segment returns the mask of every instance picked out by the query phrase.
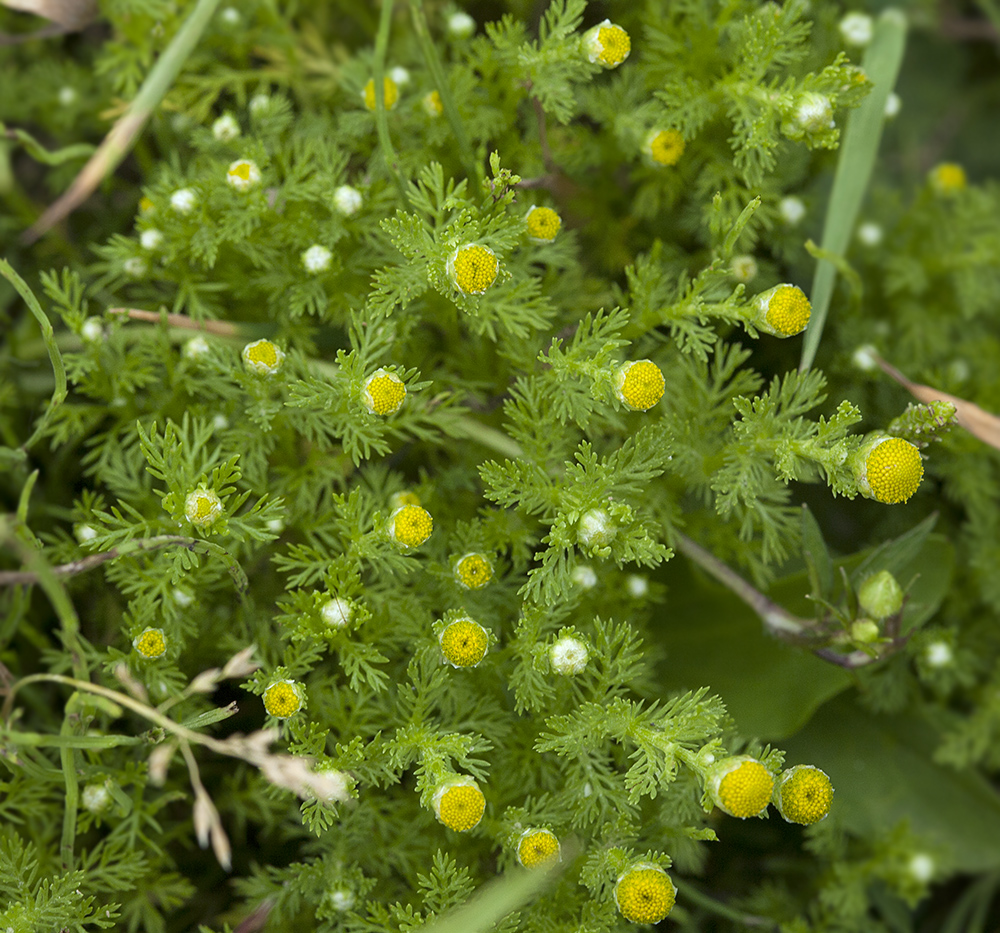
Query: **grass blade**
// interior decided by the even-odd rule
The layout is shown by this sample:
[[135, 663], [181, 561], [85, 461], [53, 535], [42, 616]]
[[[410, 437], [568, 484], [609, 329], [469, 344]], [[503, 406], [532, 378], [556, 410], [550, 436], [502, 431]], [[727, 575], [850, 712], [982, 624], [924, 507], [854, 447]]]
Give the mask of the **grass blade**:
[[[895, 84], [905, 49], [906, 19], [900, 11], [890, 8], [879, 17], [873, 40], [864, 57], [862, 66], [874, 85], [873, 91], [848, 118], [827, 211], [821, 245], [824, 251], [841, 256], [845, 252], [872, 174], [882, 134], [886, 101]], [[830, 262], [822, 259], [817, 265], [811, 292], [812, 319], [804, 340], [800, 365], [801, 372], [810, 369], [818, 350], [836, 279], [836, 267]]]

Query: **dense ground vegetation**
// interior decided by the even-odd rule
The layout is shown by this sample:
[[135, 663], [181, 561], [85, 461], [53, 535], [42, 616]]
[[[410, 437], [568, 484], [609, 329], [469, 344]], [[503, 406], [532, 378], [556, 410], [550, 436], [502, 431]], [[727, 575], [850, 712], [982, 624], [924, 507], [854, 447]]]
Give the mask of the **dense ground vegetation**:
[[988, 931], [1000, 925], [1000, 427], [1000, 183], [1000, 15], [995, 4], [844, 5], [826, 0], [367, 2], [360, 0], [70, 0], [0, 13], [0, 931], [474, 931], [606, 933], [660, 922], [690, 931]]

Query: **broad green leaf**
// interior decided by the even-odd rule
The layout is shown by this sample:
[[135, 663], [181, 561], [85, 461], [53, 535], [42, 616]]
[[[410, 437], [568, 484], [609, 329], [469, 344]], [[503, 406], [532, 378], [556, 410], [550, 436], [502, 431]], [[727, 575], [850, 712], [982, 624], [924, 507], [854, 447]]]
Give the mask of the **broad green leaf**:
[[933, 755], [939, 740], [931, 726], [914, 714], [875, 716], [859, 706], [852, 695], [837, 698], [817, 713], [803, 731], [784, 742], [789, 763], [813, 763], [828, 773], [835, 787], [834, 812], [849, 830], [865, 838], [881, 833], [902, 819], [908, 820], [912, 830], [933, 845], [946, 851], [956, 871], [975, 872], [1000, 868], [1000, 797], [985, 779], [969, 768], [960, 772], [934, 763]]

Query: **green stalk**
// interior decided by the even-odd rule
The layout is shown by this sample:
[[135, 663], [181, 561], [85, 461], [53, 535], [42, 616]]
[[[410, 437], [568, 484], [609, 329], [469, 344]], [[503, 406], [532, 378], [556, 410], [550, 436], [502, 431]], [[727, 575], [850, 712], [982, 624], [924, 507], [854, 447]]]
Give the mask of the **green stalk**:
[[33, 242], [80, 205], [117, 166], [129, 151], [149, 117], [169, 90], [185, 62], [197, 44], [220, 0], [198, 0], [194, 9], [150, 71], [137, 95], [74, 180], [69, 189], [49, 207], [24, 236], [26, 242]]
[[[821, 246], [824, 251], [839, 256], [844, 255], [874, 168], [883, 129], [885, 104], [897, 78], [905, 47], [906, 19], [900, 11], [889, 8], [879, 17], [872, 42], [864, 56], [862, 67], [874, 84], [874, 90], [848, 118], [839, 156], [824, 226]], [[803, 344], [800, 371], [808, 370], [815, 360], [833, 293], [836, 276], [836, 267], [826, 259], [817, 263], [811, 292], [812, 316]]]
[[53, 326], [31, 290], [24, 281], [5, 260], [0, 259], [0, 272], [12, 285], [19, 294], [40, 326], [42, 337], [51, 362], [55, 379], [55, 385], [50, 402], [31, 437], [23, 443], [19, 449], [22, 460], [28, 450], [42, 434], [55, 409], [65, 400], [67, 393], [67, 384], [65, 370], [59, 349], [56, 343]]
[[443, 66], [431, 37], [423, 8], [422, 0], [409, 0], [414, 29], [425, 62], [441, 97], [444, 113], [454, 133], [457, 146], [469, 178], [475, 181], [477, 192], [481, 189], [484, 179], [482, 166], [475, 159], [471, 145], [449, 87]]
[[381, 12], [376, 40], [373, 67], [373, 79], [376, 105], [375, 114], [376, 129], [380, 147], [388, 168], [394, 179], [404, 203], [410, 204], [405, 182], [399, 170], [398, 163], [389, 132], [387, 114], [384, 95], [384, 70], [394, 5], [394, 0], [382, 0]]

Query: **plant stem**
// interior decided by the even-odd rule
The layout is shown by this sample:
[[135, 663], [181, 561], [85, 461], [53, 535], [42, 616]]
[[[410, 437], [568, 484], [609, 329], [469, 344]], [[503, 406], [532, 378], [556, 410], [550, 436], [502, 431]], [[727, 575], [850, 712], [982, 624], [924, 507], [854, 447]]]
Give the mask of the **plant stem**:
[[29, 310], [39, 323], [43, 340], [51, 362], [55, 379], [55, 385], [51, 400], [32, 435], [19, 448], [22, 460], [28, 450], [43, 433], [48, 422], [57, 407], [65, 400], [67, 393], [67, 384], [65, 370], [59, 349], [56, 343], [52, 325], [29, 287], [5, 260], [0, 259], [0, 273], [9, 281], [25, 302]]
[[747, 927], [772, 928], [777, 928], [777, 924], [771, 919], [741, 912], [729, 907], [706, 895], [689, 882], [684, 884], [679, 893], [680, 899], [687, 900], [708, 911]]
[[481, 189], [484, 179], [482, 166], [476, 161], [471, 143], [466, 132], [448, 84], [444, 69], [430, 35], [421, 0], [408, 0], [415, 32], [425, 62], [440, 95], [444, 112], [454, 134], [458, 150], [463, 161], [469, 178], [475, 180], [477, 190]]
[[375, 123], [380, 147], [388, 169], [396, 184], [404, 203], [409, 204], [409, 199], [404, 180], [400, 173], [396, 156], [389, 132], [384, 90], [384, 70], [394, 5], [394, 0], [382, 0], [381, 12], [376, 40], [373, 64], [373, 82], [375, 101]]

